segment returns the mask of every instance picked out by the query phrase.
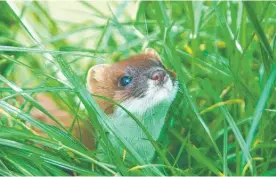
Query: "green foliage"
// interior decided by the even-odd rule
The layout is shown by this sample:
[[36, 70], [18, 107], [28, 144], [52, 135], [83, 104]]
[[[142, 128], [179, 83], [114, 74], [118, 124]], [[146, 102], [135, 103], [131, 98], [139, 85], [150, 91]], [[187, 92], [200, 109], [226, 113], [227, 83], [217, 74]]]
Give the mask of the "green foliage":
[[[201, 2], [145, 1], [139, 2], [134, 21], [126, 11], [133, 2], [101, 2], [108, 4], [109, 14], [89, 2], [74, 2], [81, 7], [88, 9], [91, 13], [83, 22], [73, 23], [59, 20], [52, 15], [46, 2], [24, 2], [0, 1], [0, 163], [0, 175], [114, 175], [118, 174], [125, 175], [276, 175], [276, 129], [276, 89], [275, 85], [276, 75], [275, 49], [276, 39], [276, 2], [255, 2], [207, 1]], [[106, 116], [98, 107], [93, 98], [97, 97], [118, 104], [107, 98], [96, 95], [92, 98], [85, 86], [85, 77], [89, 68], [98, 63], [114, 63], [131, 55], [142, 51], [145, 47], [155, 48], [160, 54], [167, 67], [176, 71], [180, 87], [177, 97], [170, 109], [165, 126], [159, 141], [153, 143], [157, 153], [153, 162], [146, 162], [108, 121]], [[73, 136], [72, 129], [81, 123], [93, 125], [94, 129], [90, 131], [110, 158], [110, 164], [99, 161], [96, 156], [97, 151], [87, 149], [79, 138]], [[73, 121], [70, 129], [58, 121], [57, 117], [42, 106], [36, 96], [46, 94], [55, 101], [59, 109], [68, 112]], [[126, 150], [126, 159], [122, 158], [124, 153], [113, 147], [106, 135], [105, 128], [111, 130]], [[31, 112], [36, 110], [56, 122], [57, 126], [53, 126], [33, 118]], [[138, 125], [143, 126], [132, 114], [128, 112]], [[34, 128], [44, 132], [43, 136], [34, 132]], [[131, 155], [134, 161], [127, 161]], [[145, 132], [151, 141], [151, 136]], [[87, 32], [91, 37], [86, 37]]]

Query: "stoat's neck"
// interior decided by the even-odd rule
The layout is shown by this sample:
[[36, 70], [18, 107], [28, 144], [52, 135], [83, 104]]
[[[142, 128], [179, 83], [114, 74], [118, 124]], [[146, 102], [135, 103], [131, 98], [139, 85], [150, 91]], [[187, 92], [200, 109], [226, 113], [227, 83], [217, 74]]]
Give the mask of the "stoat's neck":
[[[145, 159], [149, 160], [149, 162], [153, 158], [155, 150], [145, 133], [143, 131], [131, 117], [126, 113], [123, 110], [119, 109], [121, 110], [116, 110], [116, 112], [112, 115], [112, 119], [111, 119], [113, 123], [117, 129], [133, 146], [136, 151]], [[169, 103], [162, 103], [152, 108], [147, 111], [142, 115], [139, 113], [132, 112], [139, 119], [142, 124], [153, 138], [156, 141], [159, 137], [163, 127], [168, 109], [170, 105]]]

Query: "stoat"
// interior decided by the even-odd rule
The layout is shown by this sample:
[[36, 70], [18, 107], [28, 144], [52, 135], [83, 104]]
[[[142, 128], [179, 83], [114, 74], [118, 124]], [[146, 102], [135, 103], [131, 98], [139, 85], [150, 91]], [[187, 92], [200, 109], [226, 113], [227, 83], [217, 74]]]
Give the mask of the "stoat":
[[[104, 96], [120, 103], [125, 108], [136, 116], [151, 135], [155, 141], [157, 140], [164, 124], [167, 112], [171, 104], [174, 99], [178, 89], [175, 73], [166, 69], [162, 63], [160, 57], [154, 49], [147, 48], [144, 53], [126, 59], [112, 65], [103, 64], [95, 65], [88, 71], [87, 80], [87, 86], [89, 91], [94, 94]], [[110, 118], [112, 122], [120, 133], [125, 137], [139, 154], [142, 157], [146, 160], [152, 160], [155, 150], [153, 146], [137, 123], [122, 109], [102, 99], [96, 98], [97, 102], [101, 108]], [[115, 138], [111, 134], [109, 138], [115, 146], [119, 146]]]

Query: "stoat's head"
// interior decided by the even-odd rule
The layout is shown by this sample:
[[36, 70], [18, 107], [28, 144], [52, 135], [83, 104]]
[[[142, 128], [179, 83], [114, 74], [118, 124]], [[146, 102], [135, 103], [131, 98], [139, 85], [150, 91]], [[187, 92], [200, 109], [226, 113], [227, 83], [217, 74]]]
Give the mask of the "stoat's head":
[[[173, 100], [177, 91], [177, 86], [174, 72], [167, 70], [161, 62], [160, 57], [154, 49], [146, 49], [146, 51], [142, 54], [137, 55], [112, 65], [101, 64], [94, 66], [89, 70], [87, 78], [87, 87], [91, 93], [104, 96], [114, 100], [120, 103], [131, 112], [135, 112], [141, 114], [161, 103], [168, 103], [169, 106]], [[112, 104], [100, 99], [96, 99], [101, 108], [108, 114], [113, 114], [116, 109]]]

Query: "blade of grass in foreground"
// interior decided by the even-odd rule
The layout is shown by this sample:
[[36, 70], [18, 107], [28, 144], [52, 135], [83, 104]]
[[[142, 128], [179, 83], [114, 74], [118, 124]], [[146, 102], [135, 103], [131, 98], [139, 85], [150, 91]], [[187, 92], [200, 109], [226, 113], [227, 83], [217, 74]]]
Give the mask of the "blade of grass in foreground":
[[[40, 149], [29, 144], [25, 144], [22, 142], [18, 142], [16, 141], [3, 138], [0, 138], [0, 145], [3, 146], [2, 150], [8, 150], [6, 156], [10, 157], [10, 155], [22, 157], [26, 158], [27, 157], [26, 161], [33, 159], [31, 158], [37, 156], [36, 158], [33, 158], [39, 162], [36, 163], [45, 163], [45, 162], [52, 166], [60, 167], [63, 169], [72, 170], [78, 173], [83, 174], [97, 174], [95, 173], [78, 167], [67, 162], [57, 155], [62, 155], [60, 154], [52, 154], [51, 151], [48, 152], [42, 149]], [[13, 133], [26, 140], [30, 139], [30, 140], [46, 147], [48, 147], [55, 150], [59, 150], [56, 152], [60, 152], [63, 150], [64, 146], [62, 146], [59, 142], [55, 142], [39, 137], [37, 137], [33, 135], [29, 136], [30, 135], [27, 136], [21, 133], [22, 132], [18, 133], [13, 132]], [[31, 174], [32, 172], [34, 170], [31, 170]]]
[[73, 90], [69, 88], [65, 87], [44, 87], [28, 88], [21, 88], [22, 90], [21, 92], [17, 92], [15, 91], [11, 88], [6, 88], [0, 87], [0, 92], [15, 93], [21, 94], [22, 93], [37, 93], [48, 92], [52, 93], [59, 92], [73, 92]]
[[[6, 55], [4, 55], [0, 54], [0, 57], [2, 57], [14, 63], [27, 68], [31, 71], [37, 76], [40, 77], [42, 75], [51, 79], [63, 85], [67, 85], [67, 83], [66, 83], [60, 79], [45, 73], [40, 70], [36, 69], [35, 69], [31, 66], [28, 65], [13, 58]], [[1, 48], [3, 46], [0, 46], [0, 50]]]
[[228, 173], [227, 174], [228, 164], [227, 160], [228, 146], [228, 131], [226, 131], [227, 129], [227, 122], [228, 121], [224, 120], [224, 128], [225, 132], [224, 130], [223, 143], [223, 172], [226, 177]]
[[87, 52], [70, 52], [60, 51], [48, 50], [37, 48], [20, 47], [6, 46], [1, 46], [0, 44], [0, 51], [3, 52], [19, 52], [36, 53], [40, 53], [45, 54], [47, 53], [53, 55], [66, 55], [75, 56], [90, 57], [94, 57], [95, 59], [95, 56], [90, 54], [87, 54]]
[[267, 51], [269, 55], [271, 60], [273, 61], [274, 60], [273, 53], [273, 52], [268, 41], [264, 32], [260, 24], [254, 11], [252, 7], [252, 2], [249, 2], [245, 1], [243, 2], [246, 8], [246, 10], [248, 14], [249, 18], [253, 24], [254, 27], [262, 43], [265, 47], [265, 48]]
[[250, 147], [252, 143], [255, 136], [256, 132], [258, 126], [263, 113], [265, 111], [265, 107], [267, 102], [269, 99], [273, 88], [275, 84], [276, 78], [276, 61], [273, 66], [270, 74], [262, 91], [258, 102], [256, 106], [255, 111], [253, 116], [253, 120], [252, 124], [248, 133], [247, 139], [246, 143], [247, 142], [248, 147]]
[[[263, 113], [265, 109], [266, 104], [270, 96], [272, 90], [275, 84], [276, 76], [276, 62], [274, 62], [267, 80], [263, 89], [255, 109], [253, 117], [253, 121], [249, 130], [246, 141], [248, 148], [250, 147], [252, 143], [255, 136], [256, 132], [258, 126]], [[252, 4], [249, 2], [243, 2], [246, 8], [249, 18], [251, 21], [259, 37], [271, 60], [270, 60], [266, 62], [271, 64], [274, 60], [273, 52], [268, 41], [264, 32], [257, 18], [256, 14], [253, 9]]]
[[21, 162], [23, 161], [19, 158], [14, 157], [13, 155], [9, 154], [9, 156], [4, 156], [3, 158], [7, 161], [19, 171], [24, 175], [27, 176], [38, 176], [43, 175], [39, 172], [34, 168], [27, 163]]
[[14, 172], [2, 169], [0, 169], [0, 174], [3, 176], [20, 176], [20, 175]]

